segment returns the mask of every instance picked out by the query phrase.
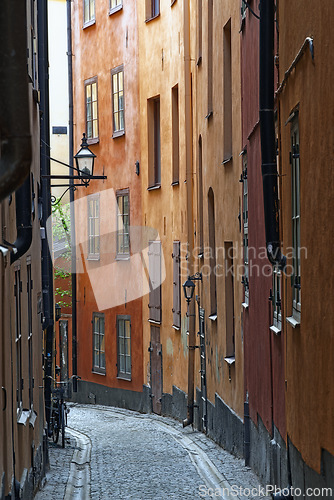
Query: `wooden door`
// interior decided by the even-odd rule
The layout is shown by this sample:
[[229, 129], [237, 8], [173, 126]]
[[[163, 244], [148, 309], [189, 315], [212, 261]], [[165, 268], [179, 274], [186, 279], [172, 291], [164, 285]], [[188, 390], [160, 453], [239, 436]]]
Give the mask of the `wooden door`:
[[151, 375], [151, 388], [152, 408], [153, 412], [157, 414], [161, 414], [162, 390], [162, 347], [160, 341], [160, 328], [157, 326], [151, 325], [150, 357]]

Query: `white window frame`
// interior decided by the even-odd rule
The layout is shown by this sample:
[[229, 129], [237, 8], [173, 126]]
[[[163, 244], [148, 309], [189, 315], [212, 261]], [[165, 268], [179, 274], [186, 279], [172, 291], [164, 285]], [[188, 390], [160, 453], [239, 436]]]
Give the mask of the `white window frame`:
[[273, 324], [275, 333], [281, 332], [282, 328], [282, 302], [281, 304], [282, 296], [282, 274], [280, 269], [276, 265], [273, 268], [273, 293], [272, 297], [273, 313]]
[[[92, 371], [95, 373], [104, 374], [106, 373], [105, 350], [105, 316], [103, 313], [99, 313], [93, 312], [92, 326], [93, 340], [93, 350]], [[96, 351], [98, 354], [99, 363], [97, 365], [95, 362], [95, 355]], [[101, 354], [105, 356], [101, 358]], [[97, 338], [98, 340], [98, 346], [97, 343]]]
[[[125, 125], [124, 102], [124, 69], [123, 65], [121, 65], [111, 70], [111, 85], [112, 95], [113, 133], [114, 138], [125, 134]], [[122, 87], [120, 90], [120, 75], [122, 75]], [[118, 126], [116, 126], [116, 116], [118, 120]], [[115, 101], [116, 100], [117, 109], [116, 110]]]
[[[130, 201], [129, 188], [125, 189], [119, 190], [116, 193], [116, 199], [117, 203], [116, 207], [117, 221], [117, 230], [116, 251], [117, 259], [129, 259], [130, 255]], [[128, 199], [128, 211], [129, 212], [125, 213], [124, 208], [124, 199], [126, 196]], [[123, 250], [121, 250], [119, 243], [119, 237], [121, 236], [123, 244]], [[128, 247], [127, 251], [124, 250], [125, 246], [126, 238], [128, 238]], [[122, 199], [122, 212], [119, 208], [119, 200]], [[127, 216], [128, 220], [127, 228], [128, 232], [126, 231], [125, 220]]]
[[109, 14], [113, 14], [113, 13], [117, 12], [123, 8], [123, 0], [109, 0]]
[[249, 303], [249, 271], [248, 232], [248, 186], [247, 171], [248, 165], [247, 152], [245, 151], [243, 155], [243, 170], [242, 174], [243, 194], [243, 206], [242, 210], [243, 232], [243, 247], [244, 273], [243, 277], [244, 293], [244, 301], [243, 305], [248, 307]]
[[300, 251], [301, 246], [300, 237], [300, 171], [299, 148], [299, 131], [298, 114], [297, 114], [291, 125], [291, 174], [292, 210], [291, 214], [292, 224], [292, 236], [293, 258], [292, 294], [292, 317], [298, 322], [300, 322], [301, 316], [301, 300], [300, 279], [301, 274]]
[[[89, 260], [100, 260], [100, 199], [99, 194], [93, 194], [88, 196], [87, 197], [87, 208], [88, 230], [88, 235], [87, 258]], [[91, 210], [91, 203], [93, 204], [94, 210]]]
[[[116, 327], [117, 333], [117, 378], [128, 380], [131, 380], [132, 372], [131, 345], [131, 317], [128, 315], [117, 315], [117, 323]], [[127, 321], [129, 324], [129, 336], [126, 336], [126, 331], [125, 324]], [[124, 371], [120, 367], [121, 363], [120, 362], [121, 356], [124, 362]], [[123, 335], [120, 335], [121, 331], [120, 324], [123, 323]], [[123, 352], [121, 352], [120, 345], [123, 341]], [[126, 340], [129, 340], [127, 348]]]
[[[86, 27], [91, 25], [95, 23], [95, 0], [83, 0], [83, 26]], [[88, 15], [86, 19], [86, 16], [86, 4], [88, 8]]]
[[[96, 76], [89, 79], [84, 82], [85, 102], [85, 108], [86, 130], [86, 135], [88, 144], [95, 143], [99, 141], [99, 134], [98, 111], [98, 80], [97, 76]], [[94, 84], [96, 87], [96, 97], [97, 98], [93, 99], [93, 88]], [[90, 101], [87, 95], [87, 90], [90, 86]], [[91, 132], [89, 129], [91, 126]], [[96, 129], [94, 134], [94, 128]]]

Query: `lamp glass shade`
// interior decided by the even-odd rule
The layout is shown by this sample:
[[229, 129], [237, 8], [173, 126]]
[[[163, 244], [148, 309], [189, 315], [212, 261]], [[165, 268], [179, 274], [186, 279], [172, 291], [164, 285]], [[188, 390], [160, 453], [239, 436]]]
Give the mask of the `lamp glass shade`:
[[75, 156], [77, 167], [79, 171], [79, 175], [84, 176], [82, 177], [88, 176], [92, 176], [93, 174], [94, 162], [95, 155], [87, 148], [81, 148], [77, 154]]
[[188, 278], [183, 285], [184, 294], [187, 301], [190, 302], [192, 298], [194, 293], [195, 285], [193, 281]]
[[86, 135], [84, 132], [82, 139], [81, 147], [77, 154], [74, 157], [76, 161], [76, 165], [83, 182], [87, 185], [89, 182], [89, 177], [93, 175], [94, 164], [94, 160], [96, 156], [88, 147]]

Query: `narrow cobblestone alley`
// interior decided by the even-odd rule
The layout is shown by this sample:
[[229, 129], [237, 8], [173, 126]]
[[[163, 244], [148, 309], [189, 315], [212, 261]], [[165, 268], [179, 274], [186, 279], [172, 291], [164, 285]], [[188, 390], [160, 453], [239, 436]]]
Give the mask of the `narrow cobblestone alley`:
[[188, 427], [183, 429], [181, 424], [171, 419], [150, 414], [146, 415], [122, 409], [98, 406], [71, 405], [66, 432], [66, 450], [54, 445], [50, 445], [50, 469], [43, 489], [37, 493], [35, 500], [60, 499], [134, 499], [138, 500], [155, 499], [191, 499], [212, 497], [214, 492], [222, 498], [235, 498], [246, 499], [255, 497], [248, 494], [249, 490], [258, 489], [257, 498], [269, 498], [262, 495], [258, 478], [251, 470], [243, 465], [243, 461], [235, 458], [218, 446], [203, 434]]

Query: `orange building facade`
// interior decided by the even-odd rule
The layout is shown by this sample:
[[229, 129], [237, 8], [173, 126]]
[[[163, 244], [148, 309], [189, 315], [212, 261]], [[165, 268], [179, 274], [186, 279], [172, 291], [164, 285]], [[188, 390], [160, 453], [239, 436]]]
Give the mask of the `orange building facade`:
[[85, 132], [89, 146], [96, 156], [94, 175], [107, 175], [107, 180], [92, 181], [87, 189], [78, 188], [75, 199], [77, 298], [77, 359], [79, 382], [77, 397], [84, 402], [108, 402], [138, 408], [143, 387], [141, 269], [136, 256], [141, 246], [141, 200], [139, 171], [140, 159], [137, 16], [136, 3], [114, 1], [106, 2], [85, 2], [87, 9], [83, 9], [84, 2], [78, 1], [73, 4], [72, 17], [73, 47], [74, 117], [74, 150], [78, 151], [83, 132]]

